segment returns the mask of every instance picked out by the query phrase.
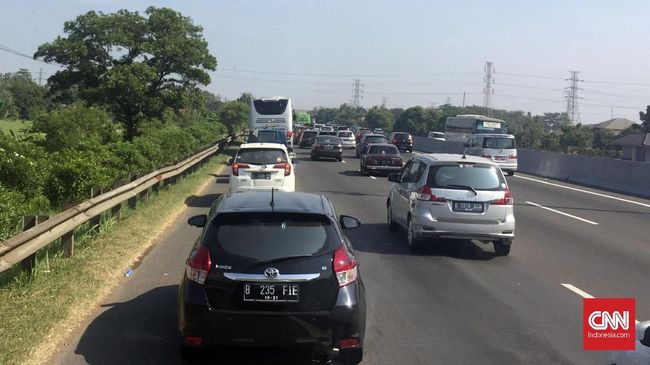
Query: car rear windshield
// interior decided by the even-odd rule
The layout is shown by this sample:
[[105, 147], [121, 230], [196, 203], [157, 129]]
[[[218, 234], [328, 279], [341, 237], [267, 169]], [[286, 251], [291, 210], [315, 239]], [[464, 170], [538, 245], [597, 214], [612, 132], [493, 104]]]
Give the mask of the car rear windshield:
[[316, 143], [336, 143], [336, 144], [340, 143], [340, 141], [338, 137], [332, 137], [327, 136], [323, 137], [319, 137], [316, 139]]
[[370, 146], [368, 153], [369, 154], [398, 154], [398, 149], [392, 146]]
[[215, 219], [209, 235], [209, 244], [215, 245], [226, 253], [255, 261], [270, 260], [284, 257], [300, 255], [318, 255], [333, 251], [341, 244], [336, 230], [332, 222], [326, 216], [314, 214], [290, 213], [250, 212], [252, 213], [226, 213], [218, 215]]
[[432, 188], [464, 189], [458, 186], [470, 186], [477, 190], [485, 190], [500, 191], [505, 189], [506, 185], [503, 176], [498, 172], [496, 167], [487, 165], [471, 164], [455, 164], [451, 165], [446, 165], [430, 166], [427, 183]]
[[339, 132], [338, 135], [340, 137], [352, 137], [352, 132], [346, 131], [344, 132]]
[[282, 142], [282, 140], [275, 131], [268, 131], [264, 132], [259, 132], [258, 135], [258, 142], [264, 142], [268, 143], [275, 142]]
[[516, 149], [515, 139], [513, 138], [485, 137], [483, 143], [483, 148], [502, 149]]
[[308, 132], [303, 132], [303, 138], [311, 138], [317, 135], [319, 133], [315, 131], [306, 131]]
[[328, 131], [322, 130], [324, 131], [320, 131], [319, 135], [327, 135], [336, 136], [337, 132], [333, 131]]
[[411, 134], [405, 133], [395, 133], [393, 137], [396, 140], [401, 141], [405, 141], [409, 139], [410, 135]]
[[385, 137], [379, 136], [370, 136], [365, 138], [365, 142], [368, 143], [384, 143], [387, 141]]
[[258, 148], [245, 148], [239, 150], [235, 159], [235, 162], [241, 163], [254, 164], [274, 164], [278, 163], [287, 162], [287, 157], [285, 153], [282, 149]]

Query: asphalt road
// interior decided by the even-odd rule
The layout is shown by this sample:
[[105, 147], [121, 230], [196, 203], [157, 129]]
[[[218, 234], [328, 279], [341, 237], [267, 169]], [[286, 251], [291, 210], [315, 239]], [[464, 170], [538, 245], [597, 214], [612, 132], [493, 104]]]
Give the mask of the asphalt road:
[[[327, 194], [340, 214], [351, 214], [362, 220], [364, 226], [348, 233], [360, 259], [362, 274], [366, 285], [368, 309], [364, 364], [604, 364], [606, 356], [602, 352], [582, 352], [582, 291], [597, 297], [635, 297], [638, 320], [650, 320], [650, 234], [650, 201], [521, 175], [508, 178], [516, 206], [517, 232], [510, 257], [496, 257], [491, 246], [477, 242], [444, 240], [436, 243], [423, 253], [411, 254], [406, 247], [405, 232], [390, 232], [385, 223], [385, 201], [389, 184], [385, 177], [371, 178], [358, 174], [358, 161], [351, 151], [346, 151], [345, 163], [330, 161], [310, 161], [305, 150], [298, 150], [297, 190]], [[131, 278], [124, 278], [109, 299], [56, 355], [54, 364], [180, 364], [176, 312], [177, 285], [184, 270], [184, 260], [200, 231], [184, 223], [189, 216], [206, 212], [211, 201], [227, 189], [227, 179], [221, 175], [199, 197], [187, 197], [188, 208], [148, 255]], [[213, 364], [306, 364], [302, 353], [218, 349], [202, 362]]]

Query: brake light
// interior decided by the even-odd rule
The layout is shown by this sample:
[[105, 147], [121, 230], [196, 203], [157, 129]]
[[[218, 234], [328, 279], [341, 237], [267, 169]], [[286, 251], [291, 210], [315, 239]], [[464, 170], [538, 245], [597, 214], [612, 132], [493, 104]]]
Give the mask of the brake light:
[[291, 138], [292, 134], [293, 136], [293, 131], [288, 131], [287, 134], [287, 139]]
[[368, 157], [366, 160], [366, 164], [374, 164], [376, 163], [376, 159]]
[[288, 163], [283, 163], [274, 165], [273, 168], [280, 169], [285, 169], [284, 176], [289, 176], [291, 172], [291, 164], [287, 162]]
[[339, 345], [341, 349], [358, 347], [360, 345], [360, 341], [358, 339], [354, 338], [347, 338], [343, 339], [339, 339]]
[[186, 275], [188, 279], [202, 285], [205, 281], [208, 273], [211, 266], [211, 258], [209, 249], [205, 245], [200, 245], [197, 249], [192, 252], [186, 263]]
[[314, 143], [313, 148], [317, 150], [322, 148], [323, 147], [319, 144], [315, 144]]
[[402, 163], [402, 159], [400, 158], [392, 158], [392, 161], [394, 165], [401, 165]]
[[239, 176], [239, 169], [244, 168], [249, 168], [251, 167], [247, 164], [239, 163], [234, 163], [232, 166], [232, 174], [235, 176]]
[[516, 155], [512, 154], [514, 155], [510, 155], [509, 154], [508, 159], [515, 160], [517, 159], [517, 155]]
[[397, 144], [397, 140], [395, 139], [393, 139], [391, 143], [393, 144]]
[[436, 196], [432, 193], [432, 189], [428, 185], [424, 185], [417, 190], [417, 198], [418, 200], [429, 201], [440, 202], [444, 202], [448, 201], [445, 198]]
[[492, 156], [487, 154], [482, 154], [481, 157], [488, 158], [492, 158]]
[[358, 275], [358, 262], [352, 258], [350, 256], [347, 250], [343, 244], [337, 249], [335, 250], [333, 260], [333, 269], [336, 274], [340, 287], [346, 286], [357, 280]]
[[491, 201], [492, 206], [493, 205], [510, 205], [514, 204], [514, 200], [512, 194], [508, 188], [504, 192], [504, 196], [503, 198]]

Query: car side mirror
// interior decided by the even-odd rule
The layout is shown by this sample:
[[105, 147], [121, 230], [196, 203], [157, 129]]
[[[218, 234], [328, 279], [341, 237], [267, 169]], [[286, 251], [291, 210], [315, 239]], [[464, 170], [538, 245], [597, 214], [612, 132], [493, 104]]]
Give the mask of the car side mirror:
[[350, 216], [345, 215], [341, 215], [340, 218], [340, 222], [341, 226], [345, 229], [355, 229], [360, 227], [361, 223], [357, 218]]
[[226, 166], [231, 166], [233, 163], [234, 159], [232, 157], [228, 159], [226, 163], [228, 165]]
[[207, 221], [207, 215], [198, 215], [190, 217], [187, 221], [189, 225], [196, 227], [203, 227], [206, 225]]
[[391, 182], [398, 183], [399, 181], [399, 174], [395, 173], [388, 175], [388, 181]]

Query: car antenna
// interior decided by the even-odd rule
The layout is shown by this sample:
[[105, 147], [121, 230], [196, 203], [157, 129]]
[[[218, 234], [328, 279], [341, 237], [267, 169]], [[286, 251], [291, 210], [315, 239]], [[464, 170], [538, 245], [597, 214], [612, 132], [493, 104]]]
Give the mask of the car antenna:
[[270, 205], [273, 211], [274, 205], [274, 190], [275, 190], [272, 186], [271, 191], [271, 200]]

